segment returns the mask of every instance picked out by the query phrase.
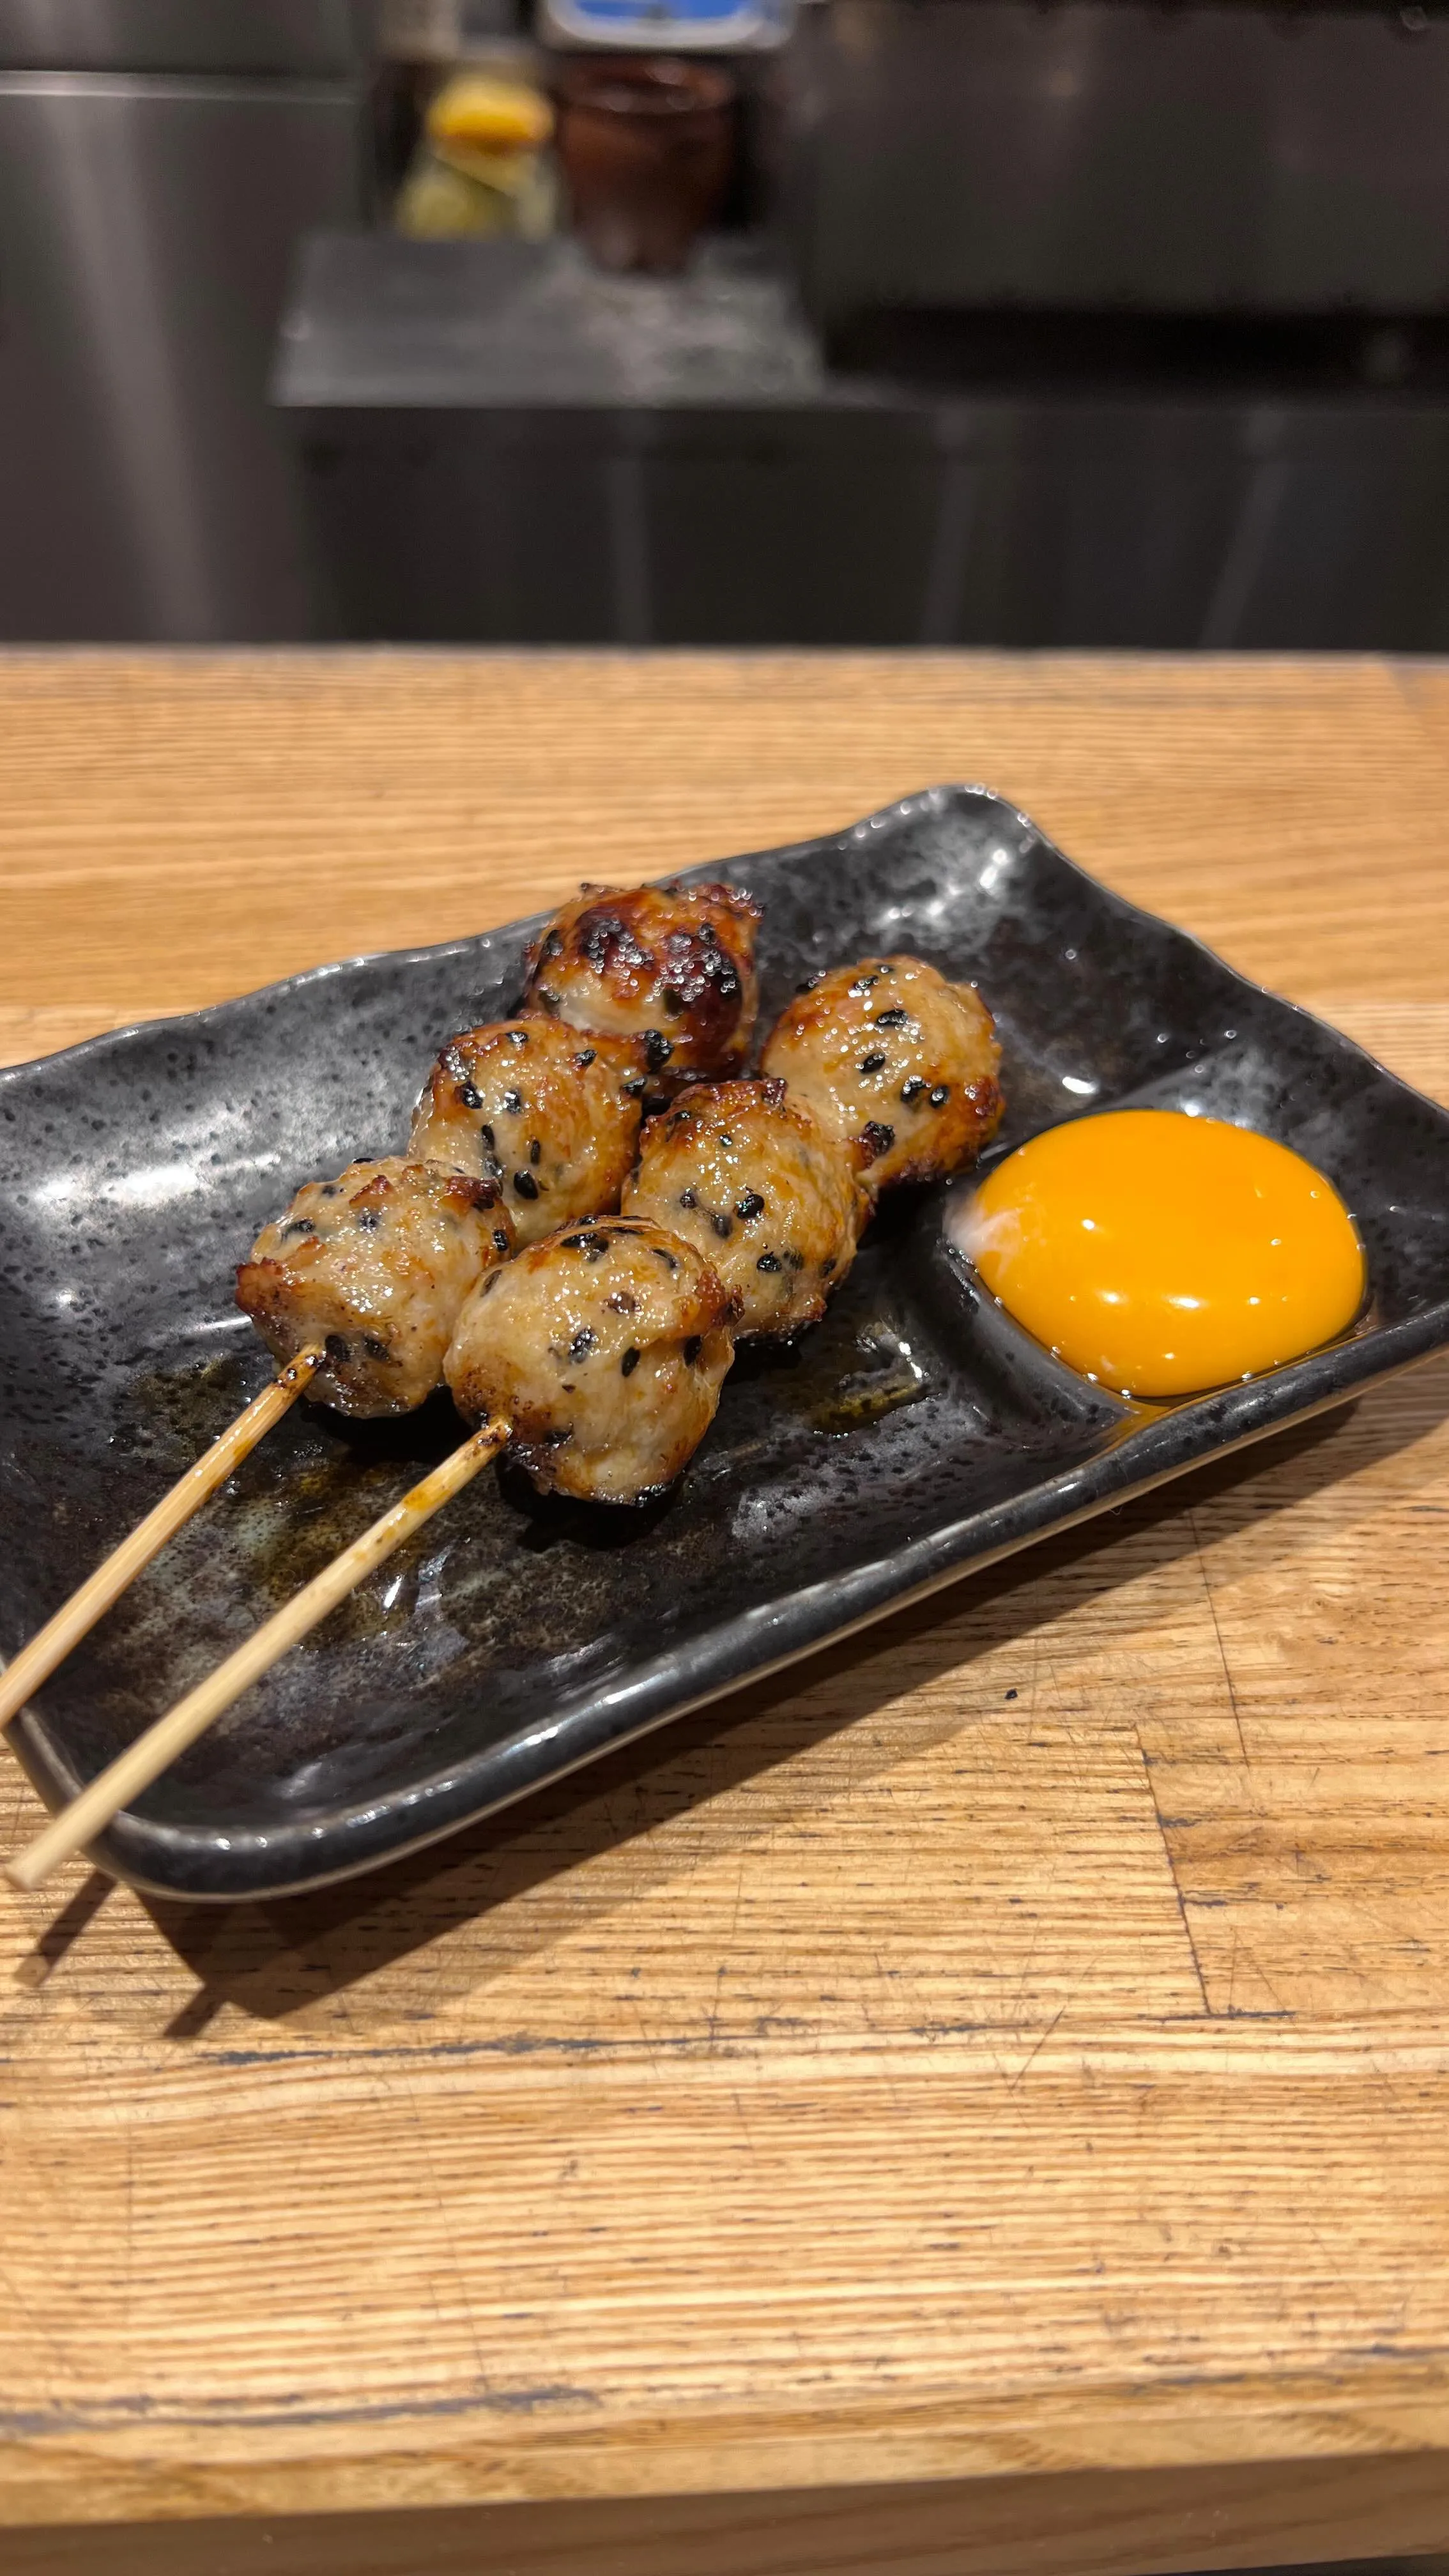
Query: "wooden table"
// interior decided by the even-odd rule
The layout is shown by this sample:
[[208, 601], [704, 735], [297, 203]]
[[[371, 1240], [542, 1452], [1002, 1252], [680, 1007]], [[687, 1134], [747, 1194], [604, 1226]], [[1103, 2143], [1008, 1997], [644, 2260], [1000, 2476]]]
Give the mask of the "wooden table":
[[[0, 2517], [6, 2570], [588, 2576], [957, 2576], [957, 2571], [1194, 2569], [1449, 2544], [1449, 1608], [1449, 1367], [1437, 1365], [1298, 1435], [950, 1593], [424, 1857], [320, 1897], [223, 1912], [146, 1903], [77, 1867], [56, 1894], [0, 1901]], [[1202, 933], [1242, 968], [1328, 1013], [1425, 1089], [1449, 1091], [1449, 671], [1358, 663], [928, 658], [79, 657], [0, 663], [0, 1034], [12, 1059], [148, 1012], [188, 1008], [330, 955], [463, 933], [573, 888], [819, 831], [938, 778], [988, 778], [1111, 883]], [[0, 1839], [13, 1846], [37, 1810], [5, 1764]]]

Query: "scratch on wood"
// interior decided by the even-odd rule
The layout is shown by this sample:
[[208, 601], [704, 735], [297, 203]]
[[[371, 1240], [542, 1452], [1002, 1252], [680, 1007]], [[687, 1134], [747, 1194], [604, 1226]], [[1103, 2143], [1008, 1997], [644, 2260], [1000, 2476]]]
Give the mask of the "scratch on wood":
[[1207, 1567], [1204, 1545], [1198, 1528], [1196, 1511], [1190, 1508], [1187, 1517], [1191, 1530], [1205, 1597], [1212, 1624], [1244, 1767], [1250, 1767], [1240, 1712]]
[[1064, 2002], [1043, 2030], [1016, 2073], [1009, 2079], [1007, 2089], [1014, 2093], [1020, 2086], [1040, 2052], [1053, 2035], [1067, 2011], [1067, 2002]]
[[1140, 1733], [1134, 1723], [1134, 1732], [1172, 1882], [1180, 1918], [1192, 1961], [1201, 1999], [1203, 2015], [1210, 2018], [1212, 2011], [1202, 1965], [1178, 1874], [1177, 1863], [1158, 1800], [1151, 1765], [1141, 1744]]

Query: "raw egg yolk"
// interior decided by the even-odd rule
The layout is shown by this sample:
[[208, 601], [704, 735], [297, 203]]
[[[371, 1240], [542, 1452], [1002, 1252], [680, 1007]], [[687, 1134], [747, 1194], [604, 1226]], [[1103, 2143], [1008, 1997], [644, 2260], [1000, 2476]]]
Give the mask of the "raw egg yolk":
[[1085, 1117], [1048, 1130], [1007, 1157], [984, 1181], [967, 1211], [963, 1240], [981, 1279], [1017, 1322], [1086, 1377], [1146, 1399], [1190, 1394], [1254, 1375], [1329, 1341], [1352, 1322], [1365, 1296], [1365, 1259], [1352, 1219], [1325, 1176], [1284, 1145], [1226, 1122], [1179, 1112], [1136, 1110]]

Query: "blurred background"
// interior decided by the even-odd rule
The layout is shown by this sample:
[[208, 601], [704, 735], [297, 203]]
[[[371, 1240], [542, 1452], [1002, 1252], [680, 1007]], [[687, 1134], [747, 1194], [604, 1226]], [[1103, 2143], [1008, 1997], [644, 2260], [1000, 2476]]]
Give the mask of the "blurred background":
[[335, 0], [0, 0], [0, 635], [12, 641], [956, 644], [1442, 649], [1449, 645], [1449, 10], [1365, 0]]

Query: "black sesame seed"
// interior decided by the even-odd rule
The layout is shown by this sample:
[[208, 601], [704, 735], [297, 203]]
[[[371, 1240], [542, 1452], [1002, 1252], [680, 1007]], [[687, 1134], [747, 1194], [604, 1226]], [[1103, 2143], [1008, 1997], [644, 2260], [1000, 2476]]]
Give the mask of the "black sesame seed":
[[514, 1028], [509, 1030], [508, 1034], [509, 1040], [515, 1047], [526, 1047], [529, 1042], [529, 1036], [526, 1030]]
[[351, 1357], [350, 1344], [345, 1336], [333, 1333], [325, 1338], [325, 1350], [328, 1363], [335, 1366], [348, 1364]]
[[496, 1141], [494, 1131], [490, 1124], [483, 1123], [478, 1130], [480, 1141], [490, 1153], [494, 1150]]
[[578, 1361], [584, 1359], [596, 1346], [596, 1336], [591, 1328], [583, 1327], [574, 1334], [569, 1347], [570, 1360]]
[[756, 1266], [758, 1271], [765, 1273], [777, 1273], [781, 1267], [779, 1256], [772, 1252], [768, 1251], [758, 1257]]
[[896, 1006], [875, 1015], [875, 1026], [883, 1028], [898, 1028], [907, 1024], [909, 1014], [903, 1006]]
[[795, 991], [797, 995], [802, 995], [811, 991], [820, 979], [818, 975], [804, 979], [796, 984]]
[[894, 1129], [888, 1124], [873, 1121], [867, 1123], [862, 1132], [862, 1142], [867, 1146], [870, 1158], [874, 1159], [888, 1151], [894, 1144]]
[[484, 1175], [489, 1179], [501, 1180], [504, 1172], [503, 1162], [491, 1151], [484, 1159], [483, 1166]]
[[724, 1148], [733, 1148], [733, 1136], [722, 1128], [717, 1131], [717, 1140]]
[[387, 1362], [391, 1357], [390, 1348], [386, 1341], [371, 1335], [364, 1335], [363, 1340], [363, 1347], [365, 1354], [376, 1362]]
[[474, 1111], [482, 1107], [482, 1096], [470, 1082], [462, 1082], [457, 1086], [455, 1097], [458, 1105], [468, 1111]]
[[303, 1216], [289, 1221], [282, 1230], [283, 1239], [298, 1236], [310, 1236], [314, 1231], [311, 1221]]
[[570, 1249], [580, 1249], [584, 1247], [587, 1238], [581, 1233], [561, 1238], [561, 1248]]
[[644, 1033], [644, 1045], [647, 1065], [651, 1071], [657, 1071], [667, 1063], [673, 1052], [672, 1044], [658, 1029], [650, 1029]]
[[510, 1089], [503, 1095], [502, 1108], [506, 1113], [514, 1115], [521, 1114], [523, 1107], [522, 1095], [515, 1089]]
[[944, 1106], [949, 1096], [949, 1086], [944, 1084], [934, 1087], [929, 1094], [929, 1101], [931, 1106], [938, 1109]]
[[908, 1104], [915, 1100], [927, 1087], [924, 1078], [919, 1076], [913, 1076], [902, 1086], [899, 1096], [902, 1102]]
[[563, 944], [562, 935], [555, 929], [548, 932], [542, 943], [540, 954], [544, 958], [552, 958], [560, 954]]
[[510, 1247], [509, 1236], [503, 1228], [498, 1228], [493, 1231], [493, 1243], [500, 1255], [507, 1256]]
[[873, 1074], [883, 1069], [887, 1062], [886, 1052], [879, 1050], [873, 1050], [860, 1060], [859, 1070], [863, 1074]]
[[370, 1232], [377, 1230], [381, 1221], [380, 1211], [372, 1209], [359, 1209], [356, 1213], [356, 1224], [363, 1230]]
[[621, 1084], [621, 1089], [624, 1095], [631, 1097], [636, 1097], [645, 1091], [647, 1084], [644, 1076], [629, 1078]]
[[513, 1184], [516, 1194], [528, 1201], [536, 1201], [539, 1195], [539, 1185], [530, 1171], [525, 1170], [516, 1171], [513, 1177]]
[[687, 1188], [679, 1194], [679, 1205], [686, 1209], [694, 1209], [697, 1204], [696, 1194], [693, 1189]]
[[735, 1213], [742, 1222], [751, 1222], [763, 1212], [766, 1203], [764, 1197], [756, 1191], [747, 1191], [736, 1203]]
[[697, 936], [701, 945], [706, 946], [717, 946], [718, 935], [713, 926], [707, 923], [700, 926]]
[[733, 966], [726, 964], [721, 970], [716, 979], [717, 987], [721, 999], [732, 1000], [737, 997], [741, 989], [740, 980]]
[[530, 1140], [529, 1151], [529, 1161], [535, 1167], [540, 1163], [542, 1151], [541, 1140], [535, 1138]]
[[631, 1293], [625, 1290], [620, 1290], [611, 1294], [607, 1301], [608, 1308], [612, 1311], [623, 1314], [631, 1314], [636, 1311], [637, 1301]]
[[321, 1196], [328, 1199], [334, 1198], [340, 1194], [340, 1183], [328, 1183], [321, 1186]]
[[722, 1240], [727, 1240], [733, 1232], [733, 1221], [728, 1214], [716, 1212], [711, 1214], [711, 1226], [717, 1237]]
[[574, 1058], [575, 1065], [580, 1069], [587, 1069], [596, 1059], [596, 1051], [590, 1048], [580, 1051]]
[[698, 1360], [702, 1345], [702, 1336], [695, 1335], [688, 1338], [683, 1345], [683, 1356], [685, 1364], [692, 1367]]
[[624, 1354], [621, 1361], [621, 1374], [626, 1377], [630, 1376], [637, 1367], [640, 1357], [639, 1349], [631, 1346]]

